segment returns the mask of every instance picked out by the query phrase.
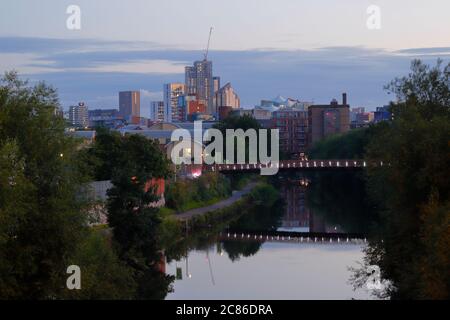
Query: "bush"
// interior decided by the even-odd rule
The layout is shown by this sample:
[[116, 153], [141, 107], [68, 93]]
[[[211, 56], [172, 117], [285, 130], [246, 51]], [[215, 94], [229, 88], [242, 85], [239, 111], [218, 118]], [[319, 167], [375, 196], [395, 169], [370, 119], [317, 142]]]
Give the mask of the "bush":
[[208, 204], [208, 202], [217, 199], [228, 197], [231, 193], [230, 181], [224, 175], [213, 173], [207, 173], [194, 180], [180, 180], [169, 184], [166, 191], [166, 207], [179, 211], [186, 210]]

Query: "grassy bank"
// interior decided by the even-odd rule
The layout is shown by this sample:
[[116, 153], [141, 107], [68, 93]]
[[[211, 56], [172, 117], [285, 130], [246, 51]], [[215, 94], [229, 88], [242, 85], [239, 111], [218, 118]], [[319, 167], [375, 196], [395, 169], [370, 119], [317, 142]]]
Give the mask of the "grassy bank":
[[163, 221], [161, 225], [159, 237], [164, 246], [170, 246], [174, 241], [174, 239], [184, 240], [187, 226], [189, 234], [194, 234], [198, 233], [203, 234], [207, 233], [214, 234], [219, 232], [232, 223], [250, 212], [254, 212], [256, 207], [270, 207], [278, 200], [280, 196], [277, 190], [270, 184], [262, 180], [251, 192], [233, 204], [225, 208], [209, 212], [205, 214], [192, 217], [188, 223], [175, 219], [174, 215], [167, 211], [161, 211]]

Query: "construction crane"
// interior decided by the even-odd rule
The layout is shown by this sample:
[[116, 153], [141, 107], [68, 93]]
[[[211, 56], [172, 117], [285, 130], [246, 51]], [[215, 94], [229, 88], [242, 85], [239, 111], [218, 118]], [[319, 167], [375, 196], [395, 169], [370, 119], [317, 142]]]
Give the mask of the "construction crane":
[[213, 27], [210, 27], [210, 29], [207, 45], [206, 50], [204, 56], [204, 60], [207, 60], [209, 49], [211, 37], [213, 29]]

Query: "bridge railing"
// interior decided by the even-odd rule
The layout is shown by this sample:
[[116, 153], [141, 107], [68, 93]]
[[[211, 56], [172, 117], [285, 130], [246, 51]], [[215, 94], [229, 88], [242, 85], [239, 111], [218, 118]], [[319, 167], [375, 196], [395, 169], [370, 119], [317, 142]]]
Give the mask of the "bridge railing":
[[280, 169], [309, 169], [332, 168], [365, 168], [369, 166], [376, 167], [381, 167], [385, 165], [382, 161], [372, 161], [368, 162], [364, 160], [344, 159], [345, 160], [340, 159], [338, 160], [282, 160], [277, 163], [272, 163], [264, 164], [260, 163], [252, 164], [224, 164], [204, 165], [204, 170], [211, 171], [246, 171], [259, 170], [263, 168], [269, 168], [274, 167]]

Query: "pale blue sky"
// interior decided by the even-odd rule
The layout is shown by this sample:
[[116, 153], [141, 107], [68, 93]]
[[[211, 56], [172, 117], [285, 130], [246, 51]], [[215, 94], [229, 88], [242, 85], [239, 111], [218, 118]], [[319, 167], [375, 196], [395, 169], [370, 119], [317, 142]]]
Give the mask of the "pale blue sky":
[[[192, 49], [201, 49], [205, 44], [209, 27], [214, 26], [213, 48], [220, 50], [252, 49], [257, 48], [299, 49], [334, 46], [364, 46], [389, 49], [402, 49], [416, 47], [427, 47], [448, 46], [450, 39], [450, 1], [444, 0], [294, 0], [132, 0], [2, 0], [0, 15], [0, 35], [26, 36], [60, 38], [72, 38], [76, 37], [113, 40], [146, 41]], [[65, 10], [69, 4], [79, 5], [82, 12], [82, 31], [68, 31], [65, 26], [66, 15]], [[381, 31], [369, 31], [366, 26], [367, 15], [366, 10], [369, 5], [378, 5], [381, 10]]]
[[[433, 62], [438, 56], [447, 59], [450, 55], [450, 0], [312, 0], [163, 0], [159, 1], [139, 0], [2, 0], [0, 4], [0, 72], [14, 68], [32, 80], [43, 79], [58, 87], [63, 105], [67, 106], [81, 100], [87, 101], [91, 108], [117, 106], [117, 90], [142, 89], [144, 110], [150, 100], [161, 97], [162, 83], [169, 81], [183, 81], [183, 66], [201, 57], [210, 26], [214, 27], [210, 57], [214, 63], [214, 74], [222, 76], [223, 80], [232, 82], [246, 107], [251, 107], [261, 99], [273, 97], [279, 94], [323, 103], [340, 96], [341, 91], [348, 91], [350, 103], [374, 108], [389, 100], [381, 87], [393, 77], [407, 73], [410, 60], [418, 56]], [[81, 30], [74, 31], [66, 29], [66, 7], [72, 3], [81, 7]], [[369, 30], [366, 26], [368, 5], [378, 5], [381, 10], [381, 30]], [[415, 52], [406, 49], [419, 48]]]

